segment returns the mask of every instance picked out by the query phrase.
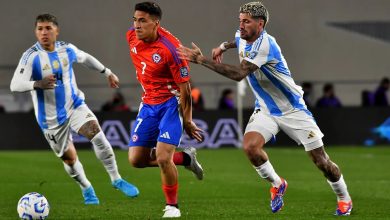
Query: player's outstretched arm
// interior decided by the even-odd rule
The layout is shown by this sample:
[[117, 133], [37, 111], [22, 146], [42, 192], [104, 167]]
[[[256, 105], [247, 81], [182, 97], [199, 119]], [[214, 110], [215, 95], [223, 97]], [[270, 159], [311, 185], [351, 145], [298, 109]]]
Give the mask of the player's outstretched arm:
[[187, 60], [194, 63], [200, 64], [226, 77], [236, 81], [240, 81], [248, 75], [258, 69], [259, 67], [245, 60], [242, 61], [239, 67], [232, 65], [228, 64], [218, 63], [204, 56], [199, 48], [192, 42], [193, 49], [182, 46], [181, 45], [178, 49], [179, 58]]
[[198, 128], [192, 120], [192, 108], [191, 89], [189, 81], [184, 83], [179, 83], [178, 85], [180, 89], [180, 108], [183, 118], [183, 125], [186, 132], [190, 137], [195, 139], [200, 142], [201, 142], [203, 138], [200, 134], [200, 132], [204, 132], [199, 128]]
[[235, 40], [231, 40], [233, 41], [225, 42], [221, 43], [218, 47], [212, 49], [212, 57], [214, 61], [218, 63], [222, 63], [223, 57], [223, 53], [229, 49], [232, 48], [236, 48], [236, 45]]

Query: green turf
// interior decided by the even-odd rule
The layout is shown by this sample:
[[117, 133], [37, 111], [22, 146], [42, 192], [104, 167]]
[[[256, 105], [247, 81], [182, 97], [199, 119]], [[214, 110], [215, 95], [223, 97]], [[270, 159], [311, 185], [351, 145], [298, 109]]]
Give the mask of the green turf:
[[[276, 148], [268, 147], [267, 151], [275, 168], [280, 175], [288, 180], [289, 186], [285, 199], [285, 207], [280, 213], [272, 214], [269, 207], [269, 184], [260, 179], [240, 149], [198, 150], [198, 157], [205, 169], [205, 180], [197, 181], [190, 172], [179, 167], [180, 192], [179, 197], [182, 219], [322, 219], [338, 219], [332, 215], [336, 205], [335, 196], [321, 174], [312, 164], [302, 148]], [[127, 164], [127, 151], [115, 151], [122, 176], [139, 187], [141, 193], [138, 198], [130, 199], [112, 188], [108, 177], [92, 151], [80, 151], [79, 156], [100, 200], [101, 206], [86, 206], [82, 204], [81, 190], [72, 179], [64, 172], [62, 164], [51, 151], [0, 151], [0, 219], [17, 219], [16, 203], [24, 193], [36, 191], [45, 195], [51, 206], [49, 219], [160, 219], [163, 213], [164, 201], [160, 185], [159, 169], [155, 168], [138, 169], [132, 168]], [[354, 201], [354, 209], [350, 219], [390, 219], [390, 147], [328, 147], [327, 152], [341, 168]]]

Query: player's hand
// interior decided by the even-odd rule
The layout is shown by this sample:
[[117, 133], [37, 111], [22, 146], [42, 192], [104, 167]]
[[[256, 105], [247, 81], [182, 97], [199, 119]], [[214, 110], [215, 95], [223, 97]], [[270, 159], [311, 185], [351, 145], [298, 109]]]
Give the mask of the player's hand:
[[112, 88], [119, 88], [119, 78], [113, 73], [109, 75], [107, 79], [108, 79], [109, 85]]
[[54, 74], [51, 74], [45, 77], [41, 80], [35, 82], [34, 84], [34, 88], [47, 89], [54, 89], [56, 85], [56, 79]]
[[223, 52], [225, 52], [219, 47], [215, 47], [217, 48], [213, 48], [212, 51], [212, 56], [213, 60], [217, 63], [222, 63], [223, 56]]
[[184, 128], [187, 134], [188, 135], [192, 138], [197, 140], [199, 142], [203, 141], [203, 137], [200, 133], [204, 131], [197, 127], [193, 121], [184, 124]]
[[189, 61], [195, 63], [201, 64], [201, 59], [203, 56], [203, 55], [199, 47], [194, 43], [192, 43], [192, 49], [190, 48], [185, 47], [181, 45], [177, 50], [178, 54], [180, 59], [184, 59]]

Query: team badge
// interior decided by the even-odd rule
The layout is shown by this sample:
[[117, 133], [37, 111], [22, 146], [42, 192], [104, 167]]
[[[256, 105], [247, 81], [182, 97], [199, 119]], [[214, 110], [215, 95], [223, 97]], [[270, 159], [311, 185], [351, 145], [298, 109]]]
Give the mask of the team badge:
[[252, 51], [248, 53], [247, 56], [248, 58], [253, 59], [257, 56], [258, 52], [254, 51]]
[[54, 69], [58, 69], [59, 67], [59, 62], [56, 60], [55, 59], [52, 63], [52, 65]]
[[138, 140], [138, 137], [135, 133], [132, 137], [132, 141], [135, 142]]
[[157, 53], [156, 53], [152, 55], [152, 58], [155, 63], [159, 63], [161, 59], [161, 56]]
[[187, 67], [181, 67], [180, 69], [180, 73], [182, 78], [187, 77], [188, 77], [188, 71]]

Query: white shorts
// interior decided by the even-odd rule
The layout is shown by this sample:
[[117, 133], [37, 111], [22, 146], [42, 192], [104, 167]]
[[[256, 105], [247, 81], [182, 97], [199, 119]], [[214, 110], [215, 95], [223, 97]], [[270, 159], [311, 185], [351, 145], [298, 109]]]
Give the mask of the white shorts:
[[257, 132], [261, 134], [264, 138], [266, 143], [281, 130], [285, 132], [289, 137], [296, 141], [298, 145], [303, 144], [306, 151], [310, 151], [317, 148], [323, 146], [322, 137], [324, 136], [317, 125], [313, 117], [309, 115], [303, 111], [298, 111], [294, 112], [281, 116], [274, 116], [255, 110], [250, 119], [246, 127], [245, 133], [252, 132]]
[[55, 128], [51, 129], [44, 129], [43, 131], [44, 135], [50, 146], [56, 155], [57, 157], [61, 157], [68, 148], [68, 143], [72, 141], [71, 129], [77, 133], [81, 127], [87, 122], [93, 120], [97, 120], [97, 119], [93, 112], [85, 105], [81, 105], [71, 113], [67, 121], [63, 124]]

